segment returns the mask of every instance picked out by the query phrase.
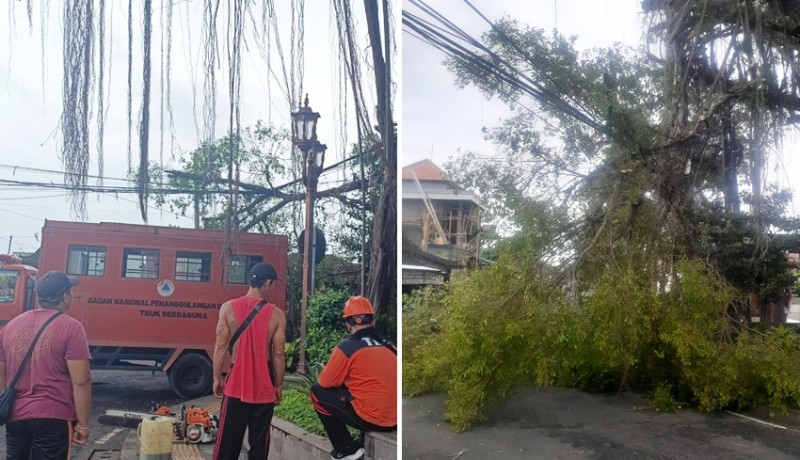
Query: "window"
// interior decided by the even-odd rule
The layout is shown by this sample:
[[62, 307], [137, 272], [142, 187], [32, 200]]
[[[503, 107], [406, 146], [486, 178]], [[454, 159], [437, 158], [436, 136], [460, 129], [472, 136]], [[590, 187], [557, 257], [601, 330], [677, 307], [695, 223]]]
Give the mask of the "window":
[[97, 246], [69, 245], [68, 250], [67, 269], [67, 273], [71, 275], [104, 276], [106, 256], [106, 248]]
[[157, 279], [159, 272], [159, 263], [160, 251], [155, 249], [125, 248], [123, 252], [123, 272], [122, 276], [125, 278], [140, 278]]
[[237, 284], [248, 284], [247, 275], [254, 265], [263, 261], [263, 257], [255, 255], [235, 255], [230, 257], [227, 279], [228, 283]]
[[15, 298], [15, 290], [19, 273], [17, 270], [0, 270], [0, 303], [13, 303]]
[[175, 280], [182, 281], [210, 282], [211, 260], [211, 253], [205, 253], [178, 251], [176, 255]]

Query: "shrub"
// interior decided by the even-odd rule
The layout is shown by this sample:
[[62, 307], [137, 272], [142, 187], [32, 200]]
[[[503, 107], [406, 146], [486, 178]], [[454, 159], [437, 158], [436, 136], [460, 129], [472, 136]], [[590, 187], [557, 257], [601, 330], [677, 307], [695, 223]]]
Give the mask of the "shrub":
[[[342, 317], [343, 307], [351, 294], [347, 291], [337, 291], [330, 290], [316, 292], [309, 300], [307, 323], [307, 345], [306, 350], [308, 362], [325, 364], [338, 343], [349, 335]], [[386, 312], [378, 318], [376, 327], [382, 335], [392, 341], [396, 343], [397, 329], [397, 318], [395, 310]]]
[[306, 347], [307, 359], [308, 363], [326, 363], [336, 345], [344, 338], [348, 336], [342, 317], [343, 306], [350, 294], [346, 291], [321, 291], [315, 293], [309, 300], [307, 323]]
[[650, 408], [656, 412], [675, 412], [679, 407], [678, 403], [676, 402], [671, 393], [671, 385], [667, 384], [660, 384], [653, 393], [650, 400]]
[[446, 356], [438, 351], [443, 337], [441, 333], [444, 309], [440, 299], [443, 291], [432, 289], [424, 289], [403, 297], [403, 339], [402, 343], [403, 349], [402, 372], [403, 383], [402, 390], [405, 395], [413, 396], [433, 391], [445, 391], [445, 377], [447, 362]]

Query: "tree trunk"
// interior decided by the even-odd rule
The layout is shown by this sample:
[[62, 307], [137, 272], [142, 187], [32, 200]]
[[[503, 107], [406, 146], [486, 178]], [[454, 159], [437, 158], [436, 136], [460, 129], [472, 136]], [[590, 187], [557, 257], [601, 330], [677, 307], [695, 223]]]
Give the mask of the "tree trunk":
[[372, 252], [366, 291], [378, 315], [393, 307], [396, 296], [397, 273], [396, 264], [397, 232], [396, 146], [396, 140], [391, 111], [389, 45], [388, 18], [387, 4], [383, 3], [385, 50], [387, 55], [385, 61], [383, 55], [384, 47], [380, 28], [381, 24], [377, 0], [364, 0], [370, 44], [371, 45], [378, 105], [377, 110], [377, 118], [383, 146], [382, 164], [383, 168], [383, 184], [379, 201], [374, 217]]

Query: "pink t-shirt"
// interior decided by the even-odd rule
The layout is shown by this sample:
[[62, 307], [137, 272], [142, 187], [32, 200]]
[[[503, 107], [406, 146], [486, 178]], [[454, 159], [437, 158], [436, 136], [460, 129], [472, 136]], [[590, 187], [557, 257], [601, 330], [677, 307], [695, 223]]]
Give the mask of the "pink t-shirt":
[[[87, 336], [82, 323], [64, 313], [51, 322], [41, 336], [31, 357], [15, 387], [16, 395], [10, 420], [18, 420], [48, 418], [72, 421], [77, 419], [70, 375], [67, 366], [67, 360], [91, 360]], [[44, 324], [57, 311], [50, 309], [37, 309], [22, 314], [10, 321], [0, 332], [0, 360], [5, 361], [7, 366], [7, 386], [11, 383], [35, 335]]]

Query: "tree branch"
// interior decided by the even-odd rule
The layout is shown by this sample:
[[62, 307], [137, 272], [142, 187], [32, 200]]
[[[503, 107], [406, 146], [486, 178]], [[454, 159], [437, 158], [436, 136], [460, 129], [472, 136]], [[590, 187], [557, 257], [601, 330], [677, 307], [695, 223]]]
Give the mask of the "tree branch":
[[[241, 227], [241, 231], [247, 231], [253, 228], [258, 222], [262, 221], [289, 203], [296, 201], [304, 200], [306, 197], [306, 193], [298, 193], [296, 194], [281, 194], [281, 202], [273, 206], [256, 216], [247, 224]], [[353, 181], [334, 188], [319, 192], [316, 195], [317, 198], [323, 198], [327, 197], [340, 198], [340, 195], [360, 188], [360, 181]]]

